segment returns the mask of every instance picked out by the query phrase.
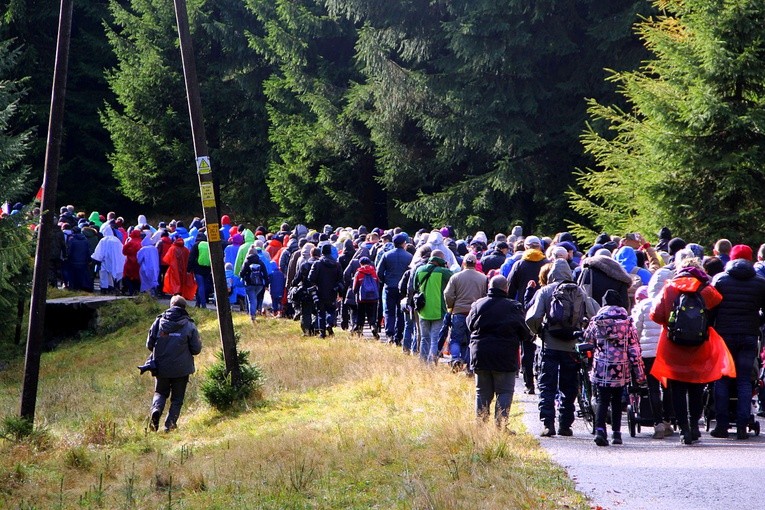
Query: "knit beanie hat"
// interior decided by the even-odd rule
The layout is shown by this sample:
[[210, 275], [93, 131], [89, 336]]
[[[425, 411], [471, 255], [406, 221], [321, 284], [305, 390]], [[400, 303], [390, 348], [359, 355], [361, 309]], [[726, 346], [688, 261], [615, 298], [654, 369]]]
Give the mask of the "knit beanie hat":
[[677, 237], [670, 240], [668, 244], [668, 250], [671, 257], [673, 257], [677, 252], [686, 247], [686, 243], [682, 238]]
[[743, 259], [751, 261], [753, 257], [753, 252], [752, 248], [747, 245], [740, 244], [742, 245], [736, 245], [731, 248], [730, 255], [730, 260]]

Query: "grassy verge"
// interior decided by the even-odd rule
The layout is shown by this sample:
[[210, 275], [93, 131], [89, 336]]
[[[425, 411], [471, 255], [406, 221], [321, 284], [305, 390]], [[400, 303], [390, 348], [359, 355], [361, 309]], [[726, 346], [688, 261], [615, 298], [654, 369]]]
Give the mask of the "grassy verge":
[[[45, 431], [19, 443], [9, 439], [0, 441], [0, 508], [406, 508], [588, 508], [585, 499], [573, 489], [563, 470], [552, 464], [533, 438], [526, 434], [509, 435], [475, 424], [472, 413], [473, 383], [440, 367], [428, 368], [393, 348], [371, 341], [352, 339], [342, 332], [330, 340], [300, 338], [297, 323], [279, 320], [260, 321], [254, 329], [243, 315], [235, 314], [235, 325], [241, 334], [241, 348], [251, 352], [251, 360], [262, 367], [267, 377], [263, 400], [232, 416], [222, 416], [204, 404], [196, 395], [200, 373], [192, 378], [178, 430], [170, 434], [145, 432], [153, 381], [134, 367], [145, 359], [145, 334], [153, 317], [148, 309], [143, 319], [112, 333], [66, 344], [43, 357], [36, 429]], [[0, 374], [0, 414], [5, 416], [17, 413], [22, 363], [18, 361]], [[212, 362], [218, 346], [215, 314], [195, 311], [205, 347], [197, 362], [199, 373]], [[523, 426], [516, 410], [510, 426], [520, 432]]]

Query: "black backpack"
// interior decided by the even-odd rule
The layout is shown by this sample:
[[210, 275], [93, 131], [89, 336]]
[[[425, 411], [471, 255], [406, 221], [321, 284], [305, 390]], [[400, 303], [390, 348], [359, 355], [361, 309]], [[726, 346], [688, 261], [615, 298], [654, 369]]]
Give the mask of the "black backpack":
[[668, 321], [668, 339], [676, 344], [686, 346], [698, 346], [704, 343], [708, 338], [708, 329], [709, 317], [701, 294], [702, 286], [695, 292], [682, 292], [675, 300]]
[[586, 313], [585, 293], [577, 284], [571, 281], [562, 281], [554, 289], [546, 317], [545, 327], [551, 336], [561, 339], [573, 339], [573, 333], [581, 329]]
[[249, 265], [249, 273], [247, 279], [248, 285], [261, 287], [265, 285], [265, 280], [262, 269], [261, 265], [258, 263], [253, 263]]

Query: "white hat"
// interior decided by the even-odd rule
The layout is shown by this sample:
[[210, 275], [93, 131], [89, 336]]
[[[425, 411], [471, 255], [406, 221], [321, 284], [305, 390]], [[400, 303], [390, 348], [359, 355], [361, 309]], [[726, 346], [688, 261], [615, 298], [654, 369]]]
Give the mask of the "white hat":
[[541, 242], [538, 236], [527, 236], [524, 240], [524, 246], [528, 248], [534, 246], [540, 246], [541, 248]]

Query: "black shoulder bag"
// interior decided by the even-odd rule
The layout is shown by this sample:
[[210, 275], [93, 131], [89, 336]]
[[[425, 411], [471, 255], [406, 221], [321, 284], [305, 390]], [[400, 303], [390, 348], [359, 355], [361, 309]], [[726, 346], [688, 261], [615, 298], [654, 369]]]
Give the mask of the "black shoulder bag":
[[420, 311], [425, 308], [426, 304], [425, 292], [427, 283], [430, 277], [436, 268], [435, 264], [427, 273], [422, 282], [422, 290], [415, 293], [413, 297], [413, 303], [416, 311]]

